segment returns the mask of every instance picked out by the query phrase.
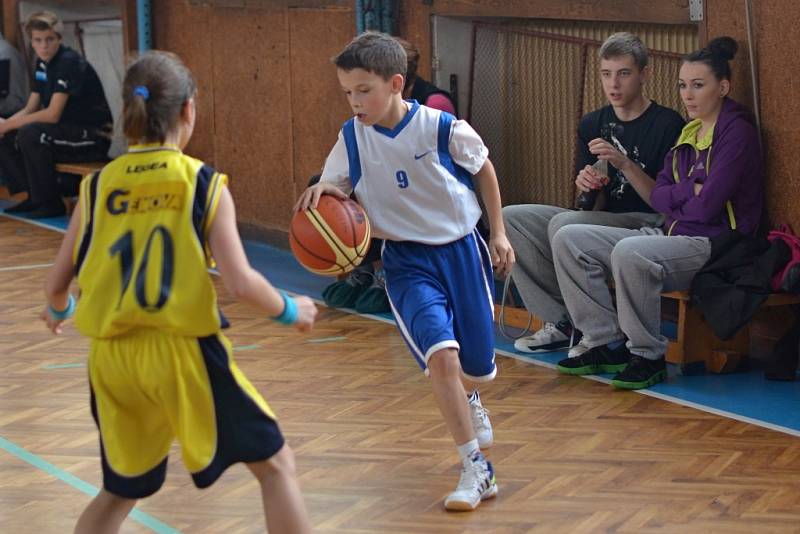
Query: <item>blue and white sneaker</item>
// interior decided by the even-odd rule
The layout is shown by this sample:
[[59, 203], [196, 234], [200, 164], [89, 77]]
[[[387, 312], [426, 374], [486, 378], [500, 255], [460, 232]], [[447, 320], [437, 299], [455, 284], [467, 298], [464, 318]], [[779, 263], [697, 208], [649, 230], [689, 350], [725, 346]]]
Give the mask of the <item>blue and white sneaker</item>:
[[492, 464], [486, 460], [482, 454], [478, 452], [470, 458], [464, 459], [458, 486], [444, 501], [445, 509], [452, 511], [470, 511], [475, 509], [483, 500], [496, 497], [498, 490]]
[[469, 395], [468, 400], [471, 414], [471, 418], [474, 431], [478, 444], [481, 449], [486, 449], [492, 446], [493, 442], [493, 431], [491, 423], [488, 416], [489, 411], [482, 406], [478, 390], [475, 390]]

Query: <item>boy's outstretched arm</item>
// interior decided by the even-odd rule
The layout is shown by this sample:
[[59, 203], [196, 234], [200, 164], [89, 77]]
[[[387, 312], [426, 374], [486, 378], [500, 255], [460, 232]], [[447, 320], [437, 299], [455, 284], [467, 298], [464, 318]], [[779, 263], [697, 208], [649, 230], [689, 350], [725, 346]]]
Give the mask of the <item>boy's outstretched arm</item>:
[[[227, 187], [222, 187], [216, 215], [212, 223], [209, 236], [209, 244], [224, 283], [228, 291], [237, 299], [251, 304], [262, 310], [271, 317], [278, 317], [285, 313], [288, 304], [280, 293], [259, 273], [251, 267], [246, 257], [236, 225], [234, 202]], [[309, 297], [299, 296], [294, 299], [297, 309], [297, 318], [293, 325], [301, 331], [309, 331], [312, 327], [318, 311], [314, 303]]]
[[490, 229], [490, 237], [489, 248], [493, 265], [500, 276], [504, 276], [510, 272], [515, 262], [514, 252], [507, 237], [502, 216], [502, 206], [498, 183], [494, 167], [488, 157], [478, 173], [473, 176], [478, 184], [489, 221]]
[[73, 251], [81, 221], [82, 202], [80, 198], [75, 207], [66, 232], [56, 256], [54, 264], [48, 272], [45, 284], [45, 292], [47, 300], [47, 306], [40, 317], [55, 334], [60, 334], [62, 330], [61, 325], [67, 317], [57, 318], [50, 313], [50, 309], [58, 311], [67, 311], [70, 300], [69, 287], [74, 275]]

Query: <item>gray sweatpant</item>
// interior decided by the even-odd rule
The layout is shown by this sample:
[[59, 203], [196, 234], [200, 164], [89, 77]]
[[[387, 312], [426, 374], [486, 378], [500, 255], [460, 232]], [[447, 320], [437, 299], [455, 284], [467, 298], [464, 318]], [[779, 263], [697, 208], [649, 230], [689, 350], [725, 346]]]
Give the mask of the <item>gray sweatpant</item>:
[[[710, 240], [704, 237], [664, 236], [660, 229], [646, 228], [635, 230], [587, 225], [573, 225], [559, 229], [553, 238], [553, 254], [557, 277], [566, 305], [575, 326], [582, 331], [588, 346], [593, 347], [628, 338], [627, 347], [633, 353], [649, 359], [657, 359], [665, 354], [668, 341], [660, 332], [661, 318], [661, 291], [688, 290], [694, 276], [709, 259], [711, 252]], [[608, 282], [609, 277], [613, 278], [616, 295], [616, 310], [613, 304]]]
[[556, 275], [551, 244], [553, 237], [562, 226], [577, 224], [586, 224], [635, 229], [660, 226], [663, 222], [663, 216], [659, 214], [634, 212], [628, 213], [614, 213], [599, 211], [576, 211], [549, 205], [528, 204], [507, 206], [502, 210], [508, 238], [515, 252], [516, 262], [513, 268], [512, 277], [519, 291], [526, 309], [546, 322], [556, 323], [569, 317]]

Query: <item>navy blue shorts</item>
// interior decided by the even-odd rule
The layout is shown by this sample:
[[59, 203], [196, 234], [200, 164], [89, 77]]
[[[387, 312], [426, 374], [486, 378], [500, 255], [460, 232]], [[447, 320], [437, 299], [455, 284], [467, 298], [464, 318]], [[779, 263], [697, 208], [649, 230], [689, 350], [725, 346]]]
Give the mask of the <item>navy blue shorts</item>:
[[401, 334], [418, 363], [427, 374], [427, 362], [432, 354], [444, 348], [454, 348], [458, 350], [463, 375], [473, 381], [487, 381], [493, 379], [496, 373], [494, 350], [494, 308], [493, 304], [494, 284], [489, 250], [478, 232], [474, 231], [459, 240], [443, 245], [429, 245], [413, 242], [386, 241], [381, 255], [386, 275], [386, 288], [392, 310]]

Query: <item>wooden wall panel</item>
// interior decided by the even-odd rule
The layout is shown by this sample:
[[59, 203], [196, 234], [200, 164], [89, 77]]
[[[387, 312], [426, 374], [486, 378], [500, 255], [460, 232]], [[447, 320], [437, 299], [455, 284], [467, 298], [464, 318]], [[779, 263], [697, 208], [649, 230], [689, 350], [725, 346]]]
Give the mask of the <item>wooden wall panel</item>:
[[420, 59], [418, 65], [418, 72], [421, 77], [427, 80], [431, 79], [432, 41], [431, 28], [431, 6], [422, 0], [409, 0], [401, 2], [401, 9], [398, 19], [398, 34], [410, 42], [416, 45], [420, 51]]
[[330, 61], [355, 34], [355, 17], [352, 8], [332, 8], [328, 9], [289, 9], [289, 26], [291, 65], [291, 105], [295, 196], [306, 187], [309, 177], [320, 172], [326, 157], [335, 142], [342, 123], [352, 115], [344, 94], [339, 87], [335, 66]]
[[753, 103], [753, 95], [751, 87], [751, 79], [749, 71], [749, 55], [747, 45], [746, 20], [743, 0], [709, 0], [706, 2], [707, 18], [706, 24], [708, 41], [723, 34], [735, 38], [739, 46], [738, 54], [731, 62], [733, 74], [731, 97], [752, 108]]
[[433, 4], [433, 14], [449, 16], [543, 18], [570, 20], [613, 21], [684, 24], [689, 22], [688, 0], [660, 0], [656, 2], [649, 0], [571, 0], [567, 2], [559, 2], [551, 0], [436, 0]]
[[186, 0], [181, 1], [159, 2], [152, 2], [153, 30], [153, 46], [159, 49], [168, 50], [179, 55], [191, 70], [195, 77], [198, 85], [197, 106], [197, 120], [194, 133], [186, 152], [207, 162], [212, 165], [219, 165], [215, 158], [214, 149], [214, 91], [212, 69], [213, 65], [212, 48], [215, 41], [210, 23], [211, 8], [203, 7], [191, 7]]
[[2, 0], [2, 15], [3, 35], [6, 41], [18, 47], [19, 43], [19, 4], [18, 0]]
[[272, 9], [214, 9], [212, 19], [213, 50], [212, 58], [214, 87], [215, 157], [220, 168], [231, 175], [231, 190], [235, 197], [239, 222], [270, 228], [286, 228], [295, 196], [292, 159], [292, 119], [291, 112], [288, 15], [286, 8]]
[[125, 63], [128, 64], [138, 51], [138, 37], [136, 0], [119, 0], [121, 5], [122, 20], [123, 26], [123, 52], [125, 56]]
[[760, 102], [768, 177], [767, 189], [768, 211], [772, 223], [791, 222], [796, 231], [800, 233], [800, 161], [797, 156], [800, 143], [800, 58], [793, 48], [800, 42], [800, 31], [795, 23], [786, 22], [800, 18], [800, 4], [793, 0], [772, 0], [768, 2], [754, 2], [757, 39], [756, 56], [759, 62]]
[[[800, 31], [796, 25], [786, 22], [800, 18], [800, 4], [794, 0], [771, 0], [767, 2], [753, 1], [754, 30], [760, 89], [759, 93], [767, 175], [767, 213], [772, 224], [789, 222], [800, 232], [800, 161], [797, 157], [797, 147], [800, 143], [800, 128], [798, 122], [800, 111], [800, 57], [793, 51], [794, 43], [800, 42]], [[709, 39], [721, 35], [729, 35], [737, 39], [741, 48], [733, 65], [734, 97], [749, 105], [753, 105], [747, 46], [746, 20], [744, 2], [740, 0], [707, 0], [707, 26]]]

